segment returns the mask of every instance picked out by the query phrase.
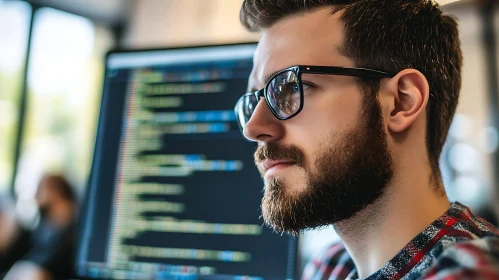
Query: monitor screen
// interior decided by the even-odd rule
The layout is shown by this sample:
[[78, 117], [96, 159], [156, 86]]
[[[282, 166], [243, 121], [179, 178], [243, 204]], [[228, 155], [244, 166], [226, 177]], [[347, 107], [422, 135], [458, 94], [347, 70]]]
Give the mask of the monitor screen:
[[239, 130], [233, 109], [238, 98], [246, 92], [247, 80], [252, 68], [252, 59], [256, 44], [231, 45], [120, 52], [113, 52], [107, 55], [104, 89], [93, 165], [83, 210], [76, 262], [77, 276], [84, 278], [107, 279], [222, 279], [277, 280], [294, 278], [297, 240], [289, 236], [277, 234], [263, 225], [260, 207], [263, 183], [253, 162], [255, 144], [244, 140]]

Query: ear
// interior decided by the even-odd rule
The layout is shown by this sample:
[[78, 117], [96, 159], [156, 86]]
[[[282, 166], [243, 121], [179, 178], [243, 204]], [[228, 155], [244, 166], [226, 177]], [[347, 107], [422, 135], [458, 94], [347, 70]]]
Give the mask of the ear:
[[389, 103], [387, 107], [389, 111], [389, 114], [387, 118], [387, 124], [389, 129], [394, 132], [401, 132], [405, 130], [413, 124], [418, 119], [420, 115], [424, 113], [429, 99], [429, 85], [427, 80], [423, 74], [417, 70], [413, 69], [405, 69], [399, 73], [388, 82], [387, 87], [387, 99]]

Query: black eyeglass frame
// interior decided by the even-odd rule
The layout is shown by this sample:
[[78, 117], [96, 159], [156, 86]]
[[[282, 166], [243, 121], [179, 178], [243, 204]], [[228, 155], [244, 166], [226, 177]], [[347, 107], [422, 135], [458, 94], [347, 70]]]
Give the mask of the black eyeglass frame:
[[[322, 74], [331, 75], [348, 76], [359, 77], [367, 79], [374, 79], [391, 78], [396, 75], [377, 70], [362, 68], [351, 68], [332, 66], [319, 66], [297, 65], [282, 70], [276, 73], [270, 78], [262, 89], [254, 92], [249, 92], [240, 97], [240, 101], [244, 96], [255, 95], [258, 104], [261, 97], [263, 97], [274, 116], [280, 120], [288, 120], [300, 113], [303, 108], [304, 101], [303, 86], [301, 76], [303, 74]], [[288, 71], [292, 71], [296, 75], [300, 93], [300, 106], [296, 112], [286, 117], [281, 117], [272, 107], [268, 98], [267, 89], [276, 76]], [[237, 109], [237, 104], [236, 104], [235, 113], [238, 118]], [[237, 123], [241, 126], [240, 122]]]

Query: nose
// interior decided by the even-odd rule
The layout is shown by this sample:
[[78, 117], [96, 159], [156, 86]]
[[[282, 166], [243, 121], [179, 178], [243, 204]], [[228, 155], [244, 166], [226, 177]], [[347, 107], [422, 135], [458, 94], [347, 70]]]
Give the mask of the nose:
[[284, 133], [284, 127], [282, 122], [274, 116], [267, 104], [264, 98], [260, 98], [254, 111], [250, 119], [246, 125], [243, 131], [244, 136], [248, 139], [252, 141], [263, 142], [269, 142], [278, 140], [283, 137]]

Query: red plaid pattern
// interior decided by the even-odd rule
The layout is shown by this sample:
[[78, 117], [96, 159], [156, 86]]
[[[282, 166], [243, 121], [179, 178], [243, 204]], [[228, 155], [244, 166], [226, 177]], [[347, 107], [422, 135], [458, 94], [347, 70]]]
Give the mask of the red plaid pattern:
[[[470, 209], [459, 203], [453, 203], [450, 209], [418, 235], [408, 244], [391, 260], [379, 270], [364, 280], [378, 280], [385, 279], [390, 280], [409, 279], [445, 280], [470, 279], [499, 280], [499, 231], [487, 222], [472, 214]], [[325, 280], [354, 279], [358, 278], [355, 266], [344, 246], [340, 243], [332, 246], [320, 254], [318, 258], [312, 259], [306, 267], [303, 274], [302, 280]]]

